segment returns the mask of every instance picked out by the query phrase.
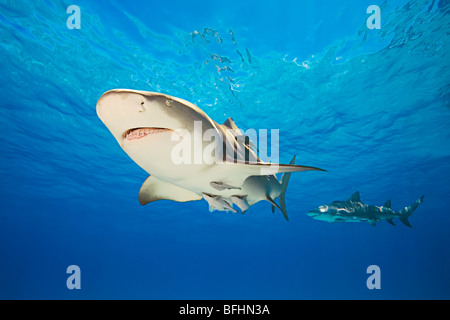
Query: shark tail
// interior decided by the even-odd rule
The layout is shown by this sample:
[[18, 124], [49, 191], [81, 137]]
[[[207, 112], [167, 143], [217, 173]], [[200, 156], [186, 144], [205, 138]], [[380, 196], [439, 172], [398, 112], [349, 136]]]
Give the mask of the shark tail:
[[[280, 208], [286, 220], [289, 221], [287, 214], [286, 206], [285, 201], [285, 196], [287, 188], [288, 183], [290, 178], [291, 173], [290, 172], [288, 173], [284, 173], [280, 181], [282, 191], [281, 192], [279, 196]], [[296, 157], [294, 156], [290, 163], [290, 165], [291, 165], [295, 163], [295, 159]]]
[[399, 219], [402, 223], [408, 227], [412, 228], [411, 224], [410, 224], [408, 219], [412, 214], [418, 207], [422, 202], [423, 204], [424, 196], [423, 196], [411, 205], [401, 210], [400, 213]]

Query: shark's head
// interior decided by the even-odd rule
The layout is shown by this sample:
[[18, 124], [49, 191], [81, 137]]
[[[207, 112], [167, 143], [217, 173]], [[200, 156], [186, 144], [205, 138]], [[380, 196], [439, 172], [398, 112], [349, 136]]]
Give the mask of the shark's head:
[[331, 210], [326, 204], [308, 212], [307, 215], [314, 218], [314, 219], [321, 220], [327, 220], [331, 213], [330, 210]]
[[193, 133], [194, 121], [202, 121], [203, 129], [213, 127], [212, 123], [203, 111], [188, 101], [158, 93], [121, 89], [116, 89], [104, 93], [97, 102], [97, 114], [116, 139], [119, 144], [132, 159], [145, 170], [152, 173], [167, 170], [167, 174], [179, 177], [181, 168], [171, 166], [173, 150], [183, 138], [183, 134]]
[[331, 205], [324, 205], [308, 212], [307, 215], [317, 220], [319, 220], [329, 222], [339, 222], [343, 220], [345, 215], [344, 213], [345, 209], [340, 209], [335, 206]]

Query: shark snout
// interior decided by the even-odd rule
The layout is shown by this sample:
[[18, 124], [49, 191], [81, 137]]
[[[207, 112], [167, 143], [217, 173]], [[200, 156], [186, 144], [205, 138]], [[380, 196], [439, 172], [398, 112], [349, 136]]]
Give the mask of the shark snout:
[[320, 215], [320, 211], [318, 209], [314, 209], [314, 210], [307, 212], [307, 215], [311, 217], [314, 217]]
[[329, 213], [330, 209], [327, 205], [325, 205], [317, 208], [308, 212], [307, 215], [312, 217], [316, 217], [322, 215], [326, 213]]
[[99, 116], [107, 110], [104, 109], [110, 109], [114, 112], [120, 112], [121, 109], [128, 108], [131, 106], [135, 109], [139, 109], [145, 101], [143, 96], [139, 92], [135, 91], [120, 89], [115, 89], [106, 92], [101, 96], [97, 102], [97, 112]]
[[139, 118], [139, 99], [143, 99], [136, 94], [122, 90], [110, 90], [102, 95], [98, 100], [96, 106], [97, 115], [114, 136], [118, 142], [122, 145], [124, 134], [128, 129], [143, 127], [147, 127], [146, 122], [143, 118]]

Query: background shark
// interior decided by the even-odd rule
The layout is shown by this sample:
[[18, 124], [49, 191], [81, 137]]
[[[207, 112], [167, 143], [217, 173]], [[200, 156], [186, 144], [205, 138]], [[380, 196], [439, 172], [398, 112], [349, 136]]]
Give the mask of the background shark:
[[[295, 157], [290, 164], [263, 163], [253, 150], [251, 141], [242, 138], [242, 134], [231, 118], [221, 125], [212, 120], [200, 108], [185, 100], [159, 93], [121, 89], [105, 92], [97, 102], [97, 115], [110, 131], [124, 151], [142, 168], [150, 174], [139, 191], [139, 200], [142, 205], [155, 201], [164, 199], [182, 202], [205, 199], [209, 204], [210, 212], [215, 210], [237, 212], [234, 205], [243, 213], [252, 205], [262, 200], [269, 201], [272, 205], [272, 212], [276, 206], [282, 211], [284, 217], [288, 220], [285, 203], [285, 193], [291, 172], [315, 170], [326, 171], [318, 168], [294, 165]], [[188, 141], [189, 150], [183, 150], [194, 160], [189, 163], [174, 163], [173, 153], [181, 141]], [[204, 151], [211, 146], [211, 142], [201, 138], [207, 132], [214, 132], [216, 146], [223, 146], [223, 153], [219, 163], [214, 153]], [[189, 139], [200, 134], [200, 141], [195, 142]], [[275, 173], [285, 173], [280, 181], [276, 178]], [[279, 205], [274, 201], [279, 198]], [[203, 160], [196, 163], [195, 159]]]
[[317, 220], [327, 221], [331, 223], [340, 222], [357, 222], [366, 221], [374, 227], [378, 221], [385, 220], [394, 226], [393, 218], [398, 218], [404, 224], [409, 227], [412, 227], [408, 220], [414, 211], [418, 208], [419, 204], [423, 203], [424, 196], [411, 205], [397, 212], [391, 209], [391, 201], [389, 200], [382, 206], [378, 206], [368, 205], [361, 202], [359, 190], [357, 191], [346, 201], [335, 201], [328, 205], [321, 206], [307, 213], [310, 216]]

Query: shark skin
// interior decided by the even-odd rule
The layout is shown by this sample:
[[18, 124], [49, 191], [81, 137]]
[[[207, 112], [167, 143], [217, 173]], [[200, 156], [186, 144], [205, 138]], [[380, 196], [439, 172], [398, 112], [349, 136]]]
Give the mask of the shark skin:
[[325, 221], [330, 223], [345, 222], [361, 222], [366, 221], [373, 226], [376, 226], [376, 223], [385, 220], [392, 225], [395, 226], [393, 219], [398, 218], [402, 223], [411, 228], [412, 227], [408, 219], [412, 214], [424, 200], [424, 196], [423, 196], [411, 205], [406, 207], [399, 211], [395, 211], [391, 209], [391, 201], [389, 200], [382, 206], [367, 205], [361, 202], [359, 190], [357, 191], [346, 201], [335, 201], [330, 204], [321, 206], [307, 213], [307, 215], [317, 220]]
[[[236, 212], [239, 208], [242, 213], [259, 201], [266, 200], [281, 210], [284, 216], [288, 220], [285, 203], [285, 193], [291, 172], [311, 171], [327, 171], [319, 168], [294, 165], [295, 156], [290, 164], [263, 163], [256, 154], [253, 143], [238, 129], [231, 117], [221, 125], [214, 121], [203, 111], [195, 105], [182, 99], [159, 93], [124, 89], [116, 89], [105, 92], [99, 99], [96, 107], [98, 116], [130, 158], [150, 175], [143, 184], [139, 193], [139, 202], [143, 205], [159, 200], [171, 200], [179, 202], [195, 201], [204, 199], [208, 202], [210, 211], [221, 211]], [[191, 161], [187, 163], [176, 163], [173, 156], [182, 141], [187, 144]], [[216, 152], [211, 152], [211, 141], [215, 142]], [[214, 139], [201, 139], [212, 132]], [[280, 181], [275, 177], [276, 173], [284, 173]], [[280, 206], [274, 201], [279, 198]], [[200, 124], [201, 133], [197, 132]]]

